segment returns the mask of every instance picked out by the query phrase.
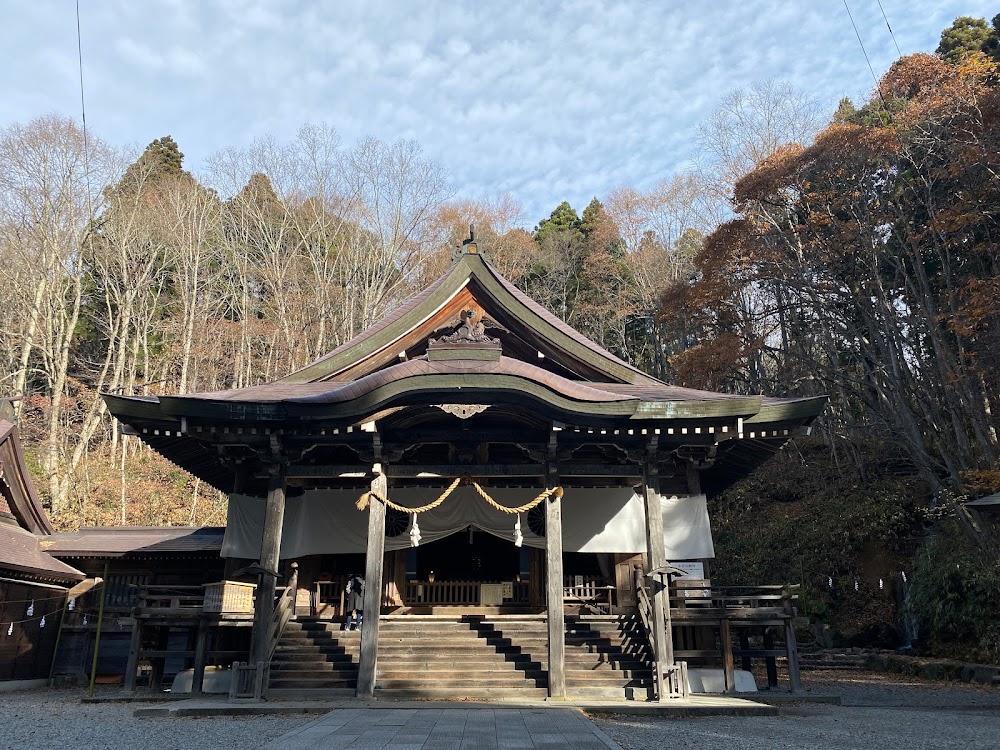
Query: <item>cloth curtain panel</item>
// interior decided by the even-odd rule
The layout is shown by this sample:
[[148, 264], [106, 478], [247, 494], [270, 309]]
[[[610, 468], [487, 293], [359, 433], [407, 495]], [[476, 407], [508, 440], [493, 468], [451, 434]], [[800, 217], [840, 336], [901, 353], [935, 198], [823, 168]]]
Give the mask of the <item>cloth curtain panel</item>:
[[[643, 498], [631, 488], [567, 488], [562, 501], [563, 551], [574, 552], [638, 554], [646, 550]], [[309, 490], [301, 496], [286, 500], [280, 555], [284, 559], [323, 554], [366, 552], [368, 512], [357, 510], [358, 490]], [[513, 542], [513, 529], [517, 516], [498, 511], [481, 498], [471, 486], [461, 486], [439, 507], [418, 515], [422, 546], [472, 527]], [[715, 558], [705, 495], [662, 497], [666, 559], [675, 560]], [[230, 496], [226, 531], [222, 551], [224, 557], [259, 559], [266, 499], [235, 494]], [[389, 488], [389, 498], [398, 505], [415, 508], [436, 499], [444, 488]], [[485, 488], [498, 503], [512, 508], [530, 501], [539, 490], [530, 488]], [[532, 532], [526, 514], [520, 515], [524, 546], [545, 548], [545, 538]], [[405, 528], [385, 539], [385, 550], [409, 548], [409, 520]]]

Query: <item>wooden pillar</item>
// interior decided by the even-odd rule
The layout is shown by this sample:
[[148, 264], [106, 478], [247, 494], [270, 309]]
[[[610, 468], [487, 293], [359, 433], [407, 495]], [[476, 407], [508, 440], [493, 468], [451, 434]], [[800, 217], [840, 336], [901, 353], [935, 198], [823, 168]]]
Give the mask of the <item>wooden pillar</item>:
[[131, 637], [124, 681], [124, 690], [129, 693], [134, 692], [136, 687], [137, 674], [139, 658], [142, 640], [142, 620], [135, 616]]
[[285, 464], [274, 464], [271, 468], [263, 525], [259, 564], [266, 572], [259, 574], [255, 598], [255, 613], [251, 640], [250, 663], [257, 664], [267, 660], [269, 647], [268, 637], [274, 606], [274, 597], [276, 586], [276, 576], [269, 573], [276, 573], [278, 568], [285, 502]]
[[[666, 690], [665, 667], [674, 665], [671, 627], [669, 623], [669, 601], [667, 585], [667, 575], [654, 575], [650, 582], [654, 655], [654, 671], [658, 701], [667, 698]], [[664, 568], [666, 564], [662, 507], [657, 469], [655, 463], [648, 459], [643, 466], [644, 496], [648, 570], [655, 570]]]
[[793, 620], [790, 618], [785, 620], [784, 624], [789, 676], [790, 692], [795, 693], [801, 691], [800, 672], [797, 655], [797, 646]]
[[752, 672], [752, 667], [751, 658], [748, 653], [750, 648], [749, 639], [749, 632], [748, 628], [744, 627], [739, 629], [739, 634], [738, 632], [741, 654], [741, 663], [742, 669], [748, 672]]
[[205, 615], [201, 615], [198, 620], [196, 635], [195, 652], [193, 665], [192, 688], [192, 694], [201, 694], [203, 690], [206, 656], [206, 652], [208, 632], [208, 621]]
[[[374, 496], [370, 496], [368, 508], [369, 513], [365, 576], [364, 605], [361, 633], [359, 668], [356, 691], [357, 698], [373, 697], [376, 677], [379, 628], [383, 581], [386, 505]], [[374, 478], [371, 483], [371, 491], [385, 497], [387, 493], [387, 480], [380, 463], [373, 466]]]
[[[565, 660], [565, 626], [563, 592], [563, 553], [561, 507], [561, 498], [552, 494], [543, 502], [545, 510], [546, 564], [546, 595], [548, 642], [548, 689], [550, 698], [566, 698]], [[550, 460], [546, 467], [546, 485], [548, 489], [560, 486], [559, 481], [558, 468], [554, 456], [550, 456]]]
[[[774, 655], [766, 655], [765, 659], [768, 689], [775, 689], [778, 684], [776, 661]], [[764, 627], [763, 648], [768, 652], [774, 649], [774, 639], [771, 627]]]
[[723, 663], [724, 677], [724, 693], [735, 693], [735, 677], [731, 627], [729, 619], [724, 617], [720, 621], [720, 638]]

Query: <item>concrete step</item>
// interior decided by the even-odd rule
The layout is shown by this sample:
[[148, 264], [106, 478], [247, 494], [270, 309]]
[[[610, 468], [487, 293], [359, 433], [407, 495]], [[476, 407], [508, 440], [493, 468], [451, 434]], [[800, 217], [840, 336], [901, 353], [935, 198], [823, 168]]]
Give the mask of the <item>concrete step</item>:
[[341, 679], [321, 677], [293, 679], [272, 678], [269, 681], [268, 691], [275, 689], [302, 689], [319, 690], [342, 689], [355, 689], [357, 683], [355, 678], [347, 679]]
[[433, 671], [452, 670], [459, 666], [463, 671], [472, 672], [481, 670], [512, 669], [542, 669], [541, 663], [526, 656], [518, 658], [506, 659], [499, 655], [492, 657], [478, 657], [462, 661], [458, 665], [453, 661], [443, 660], [429, 660], [418, 657], [390, 657], [382, 655], [379, 660], [380, 665], [391, 665], [392, 669], [400, 670], [404, 669], [411, 670]]
[[341, 670], [289, 669], [275, 670], [272, 664], [269, 684], [273, 684], [277, 681], [286, 682], [296, 680], [343, 680], [356, 682], [358, 670]]
[[584, 687], [567, 684], [567, 692], [570, 698], [581, 699], [618, 701], [627, 699], [641, 701], [646, 701], [654, 699], [654, 690], [650, 687]]
[[545, 686], [545, 680], [537, 681], [517, 675], [502, 676], [500, 675], [492, 676], [488, 684], [476, 678], [421, 678], [417, 679], [409, 678], [385, 678], [379, 675], [375, 682], [384, 690], [395, 690], [462, 689], [461, 695], [465, 696], [465, 691], [470, 690], [503, 688], [526, 689]]
[[272, 675], [285, 675], [295, 672], [307, 671], [322, 674], [356, 675], [358, 671], [358, 665], [355, 663], [350, 663], [343, 665], [331, 665], [320, 663], [303, 661], [301, 662], [290, 662], [278, 663], [272, 662], [270, 669]]
[[525, 699], [529, 698], [544, 699], [548, 692], [546, 687], [485, 687], [481, 686], [473, 687], [413, 687], [409, 688], [393, 687], [387, 687], [377, 683], [375, 692], [375, 696], [401, 700], [446, 700], [479, 699], [499, 700], [504, 699]]
[[268, 695], [268, 700], [328, 700], [334, 698], [345, 698], [354, 697], [356, 693], [356, 687], [342, 688], [324, 688], [294, 687], [276, 688], [269, 686]]

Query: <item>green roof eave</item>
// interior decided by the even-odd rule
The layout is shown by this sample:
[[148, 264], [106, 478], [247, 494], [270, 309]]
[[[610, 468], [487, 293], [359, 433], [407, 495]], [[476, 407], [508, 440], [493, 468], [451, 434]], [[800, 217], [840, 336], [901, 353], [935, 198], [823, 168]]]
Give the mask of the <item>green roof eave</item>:
[[132, 419], [144, 422], [168, 422], [176, 424], [178, 420], [166, 414], [163, 409], [161, 401], [157, 398], [147, 398], [120, 396], [105, 393], [101, 395], [110, 411], [119, 421], [127, 423]]
[[[399, 405], [455, 402], [462, 403], [502, 403], [520, 401], [548, 407], [559, 416], [630, 417], [640, 403], [638, 399], [618, 399], [606, 401], [586, 401], [569, 398], [533, 381], [507, 374], [430, 374], [415, 376], [387, 383], [350, 400], [326, 402], [319, 398], [302, 398], [278, 401], [237, 401], [171, 396], [160, 397], [163, 413], [173, 418], [188, 417], [225, 421], [247, 421], [276, 422], [294, 419], [342, 421], [346, 424], [368, 417], [387, 407]], [[507, 398], [497, 399], [499, 394], [507, 394]]]
[[828, 396], [813, 397], [791, 400], [774, 403], [764, 403], [755, 415], [744, 420], [744, 424], [755, 424], [790, 421], [801, 421], [806, 420], [811, 421], [820, 415], [828, 402]]
[[636, 420], [656, 420], [689, 419], [720, 417], [743, 417], [756, 414], [761, 407], [762, 400], [761, 396], [750, 396], [744, 398], [714, 399], [683, 401], [645, 401], [639, 404], [631, 419]]

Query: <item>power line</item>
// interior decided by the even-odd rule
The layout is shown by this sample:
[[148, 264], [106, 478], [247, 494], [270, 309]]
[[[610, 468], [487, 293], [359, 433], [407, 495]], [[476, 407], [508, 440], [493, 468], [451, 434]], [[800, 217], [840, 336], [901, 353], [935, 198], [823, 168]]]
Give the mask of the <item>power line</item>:
[[86, 117], [82, 55], [82, 38], [80, 18], [80, 2], [76, 0], [76, 19], [78, 42], [78, 61], [82, 123], [84, 146], [84, 165], [87, 188], [87, 196], [88, 225], [92, 222], [93, 216], [89, 160], [89, 141]]
[[848, 5], [847, 0], [843, 0], [844, 5], [856, 34], [858, 40], [862, 50], [863, 55], [869, 68], [872, 78], [875, 84], [875, 89], [884, 107], [885, 101], [882, 95], [877, 77], [875, 73], [864, 45], [857, 26], [853, 18], [853, 16]]
[[895, 47], [897, 51], [897, 56], [900, 57], [902, 56], [901, 51], [895, 39], [894, 34], [892, 30], [885, 12], [881, 2], [881, 0], [877, 0], [880, 10], [881, 11], [891, 38]]

